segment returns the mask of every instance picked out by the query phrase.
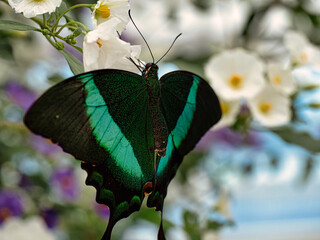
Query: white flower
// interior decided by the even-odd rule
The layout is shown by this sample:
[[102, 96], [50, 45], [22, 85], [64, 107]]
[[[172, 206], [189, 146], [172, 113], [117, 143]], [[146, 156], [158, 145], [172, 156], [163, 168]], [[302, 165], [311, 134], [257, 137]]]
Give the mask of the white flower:
[[233, 101], [226, 101], [220, 98], [219, 99], [222, 112], [222, 117], [218, 123], [213, 127], [213, 129], [217, 129], [222, 127], [229, 126], [233, 125], [236, 119], [241, 107], [240, 101], [237, 100]]
[[293, 79], [290, 69], [282, 67], [281, 64], [271, 63], [268, 66], [268, 72], [267, 70], [269, 80], [271, 85], [279, 92], [285, 95], [290, 95], [294, 93], [296, 89], [296, 85]]
[[120, 32], [118, 33], [122, 32], [129, 21], [129, 17], [128, 13], [129, 9], [129, 5], [128, 0], [99, 0], [96, 5], [92, 13], [92, 21], [95, 28], [100, 24], [115, 17], [121, 20], [121, 25], [120, 23], [117, 29]]
[[45, 224], [41, 218], [39, 217], [33, 217], [25, 220], [24, 220], [17, 218], [10, 218], [4, 222], [5, 223], [1, 226], [0, 231], [1, 240], [55, 240], [56, 238], [47, 228]]
[[303, 88], [307, 88], [311, 89], [312, 88], [316, 88], [320, 87], [320, 81], [319, 83], [320, 73], [320, 69], [315, 68], [311, 66], [302, 66], [296, 68], [292, 71], [292, 75], [294, 80], [298, 87]]
[[104, 69], [108, 68], [125, 70], [138, 73], [139, 71], [137, 67], [128, 59], [130, 57], [135, 60], [140, 56], [141, 46], [130, 46], [130, 44], [120, 39], [119, 38], [116, 32], [116, 29], [121, 23], [120, 19], [114, 18], [98, 25], [97, 29], [91, 31], [85, 36], [83, 44], [83, 59], [84, 67], [85, 71], [90, 71], [98, 69]]
[[279, 4], [276, 5], [269, 8], [268, 9], [264, 15], [258, 28], [257, 29], [258, 31], [257, 35], [262, 35], [266, 39], [278, 38], [282, 36], [285, 31], [291, 26], [291, 13], [288, 8]]
[[23, 13], [24, 17], [31, 18], [41, 14], [54, 12], [56, 8], [57, 7], [61, 5], [62, 0], [8, 0], [8, 2], [13, 9], [15, 9], [15, 11], [19, 13]]
[[308, 12], [313, 14], [318, 15], [320, 14], [320, 1], [316, 0], [307, 0], [300, 2], [303, 4], [303, 8], [308, 11]]
[[255, 120], [257, 120], [263, 125], [267, 127], [272, 127], [279, 126], [285, 124], [289, 122], [291, 118], [290, 101], [288, 97], [280, 94], [270, 86], [266, 86], [263, 91], [255, 97], [251, 99], [247, 102], [250, 110]]
[[242, 49], [234, 49], [225, 51], [211, 58], [205, 66], [205, 73], [208, 78], [211, 85], [222, 98], [226, 100], [234, 100], [244, 98], [252, 98], [260, 92], [265, 83], [263, 76], [263, 70], [264, 66], [260, 59], [246, 51]]
[[285, 34], [284, 39], [284, 43], [288, 50], [291, 56], [291, 60], [293, 64], [302, 65], [310, 64], [319, 66], [320, 64], [320, 50], [309, 42], [305, 35], [302, 34], [297, 32], [290, 31]]

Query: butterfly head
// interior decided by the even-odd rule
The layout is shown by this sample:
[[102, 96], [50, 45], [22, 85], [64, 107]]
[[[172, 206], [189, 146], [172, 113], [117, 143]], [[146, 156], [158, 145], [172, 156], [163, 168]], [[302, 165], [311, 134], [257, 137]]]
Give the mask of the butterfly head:
[[157, 65], [154, 63], [147, 63], [142, 73], [142, 76], [145, 78], [150, 78], [150, 77], [158, 79], [158, 69], [159, 69]]

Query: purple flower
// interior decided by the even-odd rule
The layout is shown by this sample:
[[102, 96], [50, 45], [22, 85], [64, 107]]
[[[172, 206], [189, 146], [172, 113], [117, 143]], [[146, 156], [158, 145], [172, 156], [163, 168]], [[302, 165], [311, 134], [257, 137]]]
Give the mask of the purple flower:
[[58, 217], [57, 212], [53, 209], [42, 209], [41, 211], [41, 215], [43, 218], [45, 222], [46, 223], [48, 228], [52, 229], [57, 225], [58, 221]]
[[21, 188], [27, 191], [32, 190], [30, 189], [34, 186], [33, 185], [32, 181], [30, 181], [29, 177], [26, 175], [22, 173], [20, 173], [19, 186]]
[[104, 219], [108, 219], [110, 215], [110, 211], [109, 207], [103, 204], [101, 204], [94, 202], [94, 207], [99, 216]]
[[59, 169], [54, 172], [51, 179], [53, 188], [53, 191], [65, 201], [70, 202], [74, 201], [78, 196], [79, 194], [79, 187], [77, 183], [77, 179], [72, 168], [62, 168], [64, 169]]
[[26, 110], [30, 107], [35, 100], [36, 99], [36, 95], [32, 92], [26, 88], [22, 85], [16, 82], [12, 81], [5, 84], [4, 89], [8, 97], [11, 101], [12, 102], [23, 109]]
[[9, 190], [1, 190], [0, 193], [0, 224], [2, 223], [8, 218], [12, 216], [16, 216], [17, 217], [22, 215], [24, 211], [23, 206], [22, 199], [20, 195], [19, 194]]
[[53, 143], [49, 140], [40, 136], [32, 134], [28, 140], [30, 144], [31, 145], [39, 152], [47, 156], [52, 156], [59, 152], [63, 151], [62, 150], [58, 145]]
[[200, 150], [205, 150], [216, 144], [223, 144], [235, 147], [243, 145], [252, 146], [258, 146], [261, 144], [261, 140], [257, 133], [250, 131], [246, 134], [240, 133], [233, 130], [229, 128], [221, 128], [221, 129], [214, 131], [210, 131], [201, 139], [196, 148]]

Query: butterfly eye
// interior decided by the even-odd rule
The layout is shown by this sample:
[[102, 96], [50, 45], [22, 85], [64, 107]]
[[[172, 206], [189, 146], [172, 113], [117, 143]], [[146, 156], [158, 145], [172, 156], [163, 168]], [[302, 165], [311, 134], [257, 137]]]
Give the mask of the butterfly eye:
[[144, 186], [144, 194], [145, 196], [151, 194], [152, 192], [153, 184], [151, 182], [147, 182]]

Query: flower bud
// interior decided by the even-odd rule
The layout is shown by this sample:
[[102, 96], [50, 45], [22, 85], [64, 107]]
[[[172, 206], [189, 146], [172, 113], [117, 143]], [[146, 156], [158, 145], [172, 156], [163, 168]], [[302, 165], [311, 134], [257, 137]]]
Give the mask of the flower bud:
[[47, 35], [51, 32], [47, 29], [42, 29], [42, 33], [43, 35]]
[[56, 42], [56, 49], [59, 50], [63, 50], [64, 48], [64, 43], [60, 41], [58, 42]]
[[76, 39], [72, 39], [71, 38], [70, 43], [74, 45], [75, 43], [76, 45], [77, 41]]

